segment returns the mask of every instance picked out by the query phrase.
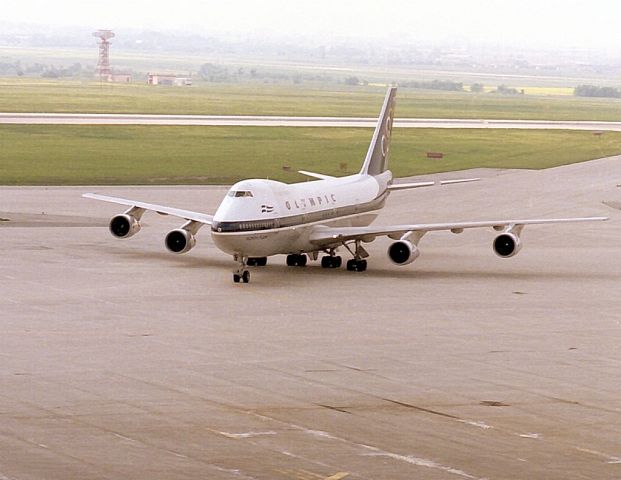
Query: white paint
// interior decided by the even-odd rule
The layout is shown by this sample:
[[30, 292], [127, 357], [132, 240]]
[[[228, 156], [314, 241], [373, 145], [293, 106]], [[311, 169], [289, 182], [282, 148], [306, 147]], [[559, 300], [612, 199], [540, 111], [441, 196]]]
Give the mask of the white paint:
[[255, 437], [259, 436], [276, 435], [277, 432], [273, 431], [267, 431], [263, 432], [250, 432], [238, 433], [218, 432], [221, 434], [228, 437], [233, 438], [238, 438], [238, 439]]
[[608, 454], [594, 450], [579, 447], [575, 447], [575, 449], [582, 452], [591, 454], [606, 459], [608, 464], [621, 464], [621, 457], [612, 456]]
[[124, 440], [134, 443], [138, 442], [137, 441], [129, 437], [127, 437], [123, 435], [116, 433], [114, 433], [115, 436]]
[[541, 435], [537, 433], [527, 433], [525, 434], [519, 434], [519, 436], [523, 438], [536, 439], [540, 439], [541, 437]]
[[492, 429], [493, 427], [481, 421], [480, 421], [458, 420], [461, 422], [478, 428], [485, 429]]
[[[288, 427], [320, 438], [324, 438], [340, 442], [372, 452], [360, 454], [366, 456], [382, 456], [406, 462], [414, 465], [441, 470], [445, 472], [460, 476], [463, 478], [478, 480], [486, 480], [486, 479], [469, 474], [459, 469], [442, 465], [430, 460], [420, 458], [412, 456], [406, 456], [386, 451], [371, 445], [354, 442], [344, 438], [336, 436], [324, 431], [309, 429], [297, 424], [284, 421], [260, 414], [253, 415], [261, 419], [279, 423]], [[287, 451], [282, 451], [283, 455], [298, 457]]]
[[471, 475], [459, 469], [447, 466], [445, 466], [431, 460], [410, 456], [401, 455], [387, 452], [376, 452], [378, 453], [366, 454], [368, 456], [382, 456], [409, 463], [417, 466], [435, 469], [459, 476], [463, 478], [479, 480], [485, 480], [482, 478]]
[[327, 432], [323, 431], [315, 430], [311, 430], [305, 429], [305, 432], [316, 437], [327, 438], [327, 439], [340, 440], [336, 437], [335, 437]]

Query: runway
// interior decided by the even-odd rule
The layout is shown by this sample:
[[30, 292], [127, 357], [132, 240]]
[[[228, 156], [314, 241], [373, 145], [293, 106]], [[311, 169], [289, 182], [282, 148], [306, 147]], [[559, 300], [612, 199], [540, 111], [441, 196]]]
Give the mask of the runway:
[[[374, 127], [378, 118], [320, 117], [249, 116], [182, 115], [111, 114], [16, 113], [0, 113], [0, 124], [49, 124], [72, 125], [184, 125], [225, 126], [258, 126], [293, 127]], [[621, 122], [579, 121], [510, 120], [478, 119], [431, 119], [397, 118], [394, 122], [394, 127], [405, 128], [459, 128], [478, 129], [482, 128], [505, 129], [548, 129], [610, 131], [621, 131]]]
[[304, 268], [286, 267], [284, 257], [271, 258], [267, 267], [254, 268], [250, 285], [232, 284], [233, 261], [216, 250], [207, 231], [199, 232], [197, 248], [182, 257], [165, 252], [163, 236], [181, 221], [146, 213], [142, 232], [128, 240], [114, 240], [106, 229], [109, 217], [123, 209], [80, 198], [81, 193], [94, 191], [213, 213], [226, 187], [0, 187], [0, 242], [3, 252], [0, 291], [0, 479], [265, 479], [329, 480], [352, 479], [618, 479], [621, 475], [621, 242], [621, 212], [601, 203], [620, 200], [621, 156], [541, 171], [475, 171], [424, 177], [483, 176], [480, 182], [393, 193], [378, 223], [463, 221], [505, 217], [611, 216], [609, 222], [524, 228], [524, 249], [513, 259], [499, 259], [492, 253], [492, 230], [431, 233], [420, 242], [422, 256], [409, 267], [392, 266], [386, 256], [387, 238], [369, 244], [369, 271], [324, 270], [314, 261]]

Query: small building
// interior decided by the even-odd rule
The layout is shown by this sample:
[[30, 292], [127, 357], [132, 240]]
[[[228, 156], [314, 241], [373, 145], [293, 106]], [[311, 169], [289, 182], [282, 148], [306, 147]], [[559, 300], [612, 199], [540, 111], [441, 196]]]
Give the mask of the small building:
[[132, 73], [118, 73], [114, 72], [112, 73], [100, 74], [96, 74], [96, 78], [103, 82], [116, 83], [131, 83], [132, 79]]
[[150, 85], [159, 85], [182, 86], [192, 86], [192, 79], [189, 77], [181, 77], [174, 74], [170, 74], [148, 73], [147, 83]]
[[116, 72], [109, 75], [108, 80], [109, 82], [120, 83], [131, 83], [132, 79], [132, 74], [128, 73], [116, 73]]
[[174, 82], [175, 86], [191, 86], [192, 84], [192, 79], [189, 77], [177, 77]]

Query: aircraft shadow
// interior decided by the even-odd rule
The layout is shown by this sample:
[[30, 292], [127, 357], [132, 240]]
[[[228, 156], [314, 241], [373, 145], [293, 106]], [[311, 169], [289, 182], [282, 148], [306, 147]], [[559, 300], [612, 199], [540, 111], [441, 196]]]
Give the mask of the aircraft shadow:
[[[323, 269], [319, 263], [311, 263], [305, 267], [287, 267], [282, 259], [274, 260], [270, 263], [264, 267], [249, 267], [250, 271], [258, 275], [262, 272], [271, 274], [278, 273], [280, 278], [286, 278], [288, 283], [297, 276], [302, 280], [310, 277], [333, 278], [354, 277], [376, 279], [431, 280], [454, 279], [465, 281], [476, 279], [499, 280], [506, 279], [529, 280], [543, 279], [554, 280], [582, 280], [586, 279], [615, 280], [620, 279], [621, 275], [603, 272], [565, 271], [527, 270], [521, 269], [496, 271], [484, 269], [470, 270], [437, 270], [412, 266], [399, 267], [399, 266], [375, 267], [371, 264], [366, 272], [349, 272], [343, 267], [336, 269]], [[229, 274], [237, 265], [227, 256], [212, 257], [208, 258], [197, 255], [190, 256], [176, 255], [165, 251], [157, 252], [121, 250], [117, 248], [109, 248], [104, 252], [111, 255], [115, 255], [134, 260], [149, 260], [160, 261], [164, 264], [172, 264], [190, 269], [216, 268], [226, 270]]]

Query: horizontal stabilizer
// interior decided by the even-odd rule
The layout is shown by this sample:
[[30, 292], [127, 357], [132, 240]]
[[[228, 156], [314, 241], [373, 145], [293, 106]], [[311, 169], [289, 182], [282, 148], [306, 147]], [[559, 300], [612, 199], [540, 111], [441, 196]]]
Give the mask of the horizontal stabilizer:
[[326, 175], [307, 171], [303, 170], [299, 170], [298, 173], [299, 173], [306, 176], [323, 180], [335, 178], [334, 176]]
[[424, 187], [439, 185], [448, 185], [478, 181], [481, 179], [479, 178], [468, 178], [466, 179], [458, 179], [452, 180], [434, 181], [422, 182], [406, 183], [394, 184], [387, 186], [388, 190], [392, 191], [410, 189]]

